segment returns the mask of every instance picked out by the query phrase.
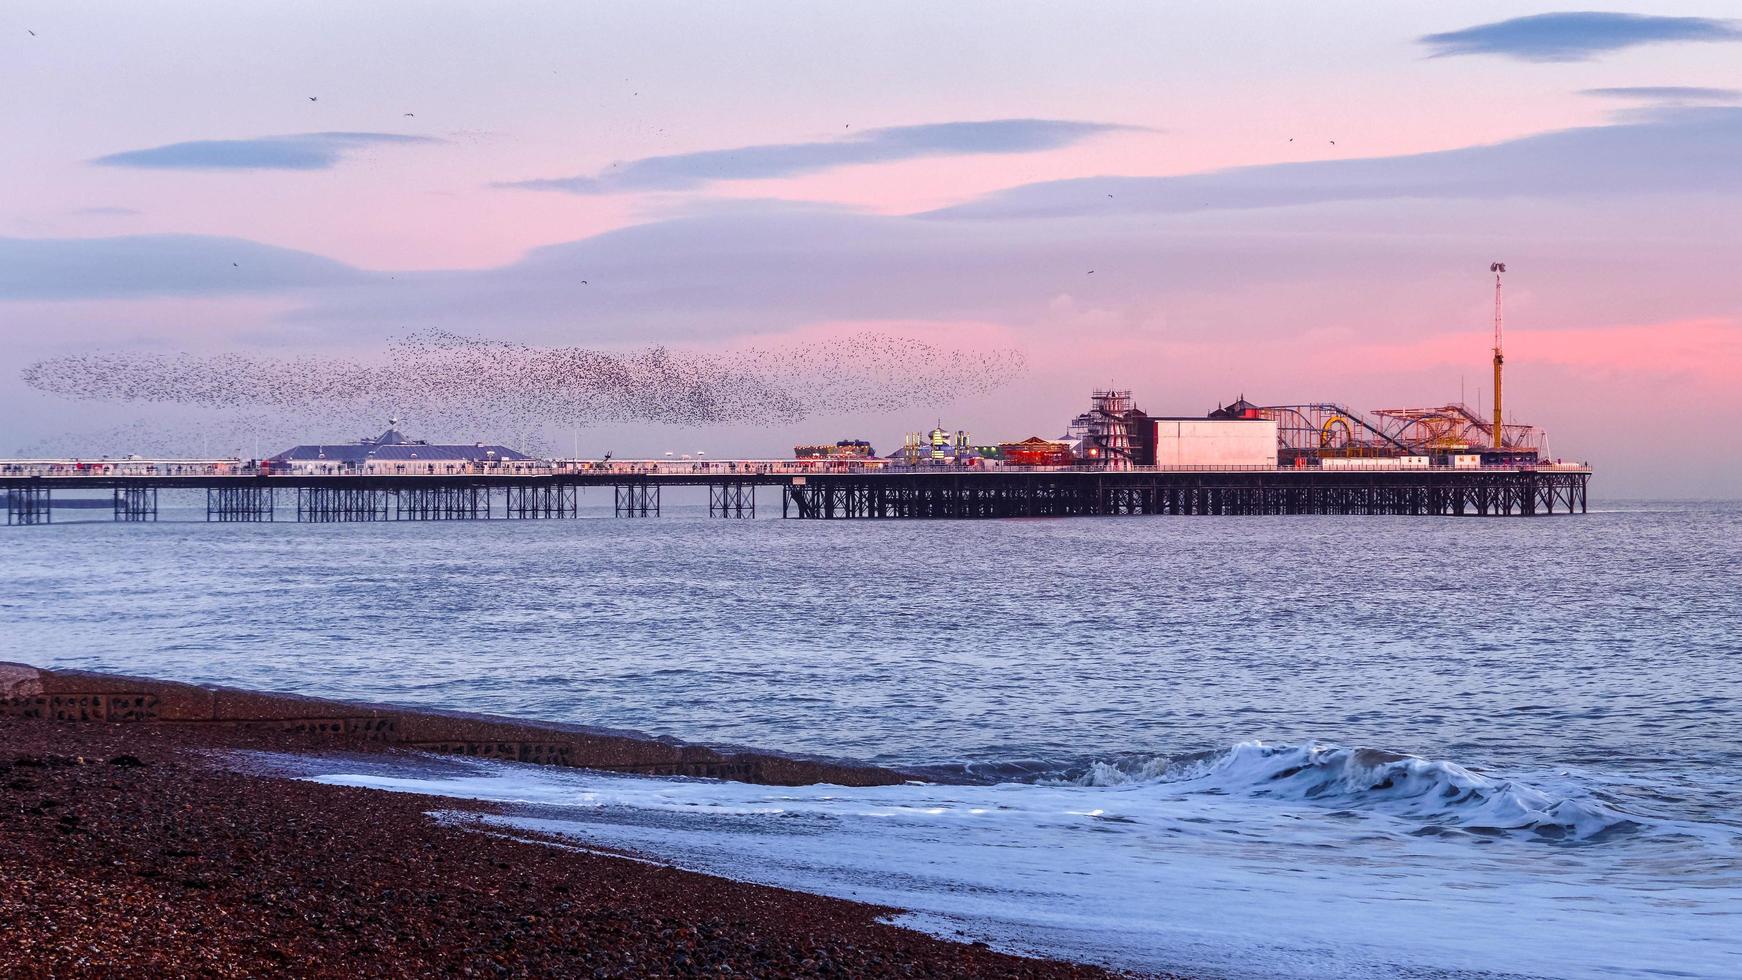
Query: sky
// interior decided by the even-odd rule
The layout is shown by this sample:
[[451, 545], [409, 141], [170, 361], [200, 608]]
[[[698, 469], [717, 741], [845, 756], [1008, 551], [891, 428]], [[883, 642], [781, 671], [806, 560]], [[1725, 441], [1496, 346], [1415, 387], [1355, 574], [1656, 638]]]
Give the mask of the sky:
[[[1488, 399], [1494, 261], [1506, 261], [1508, 414], [1546, 430], [1552, 454], [1597, 465], [1596, 497], [1742, 497], [1742, 444], [1730, 405], [1742, 387], [1742, 10], [1732, 3], [1094, 3], [305, 3], [9, 3], [0, 9], [0, 455], [154, 451], [168, 438], [188, 452], [276, 452], [274, 440], [331, 441], [380, 431], [383, 418], [340, 423], [161, 404], [80, 400], [25, 383], [29, 365], [92, 352], [380, 359], [395, 337], [428, 330], [534, 346], [717, 352], [876, 334], [921, 340], [943, 351], [1019, 350], [1026, 369], [896, 410], [825, 413], [774, 424], [687, 425], [628, 419], [552, 435], [586, 455], [784, 456], [793, 444], [867, 437], [884, 451], [940, 420], [985, 442], [1058, 435], [1095, 386], [1129, 387], [1153, 414], [1200, 414], [1242, 395], [1262, 404], [1329, 400], [1366, 410]], [[494, 431], [420, 431], [413, 409], [404, 423], [414, 436], [497, 441]]]

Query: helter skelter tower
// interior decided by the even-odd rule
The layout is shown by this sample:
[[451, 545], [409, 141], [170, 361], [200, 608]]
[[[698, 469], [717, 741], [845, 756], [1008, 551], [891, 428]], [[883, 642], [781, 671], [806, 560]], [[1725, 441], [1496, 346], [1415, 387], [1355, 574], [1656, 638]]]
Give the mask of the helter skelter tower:
[[1492, 442], [1492, 448], [1499, 450], [1504, 448], [1503, 435], [1502, 392], [1503, 355], [1502, 350], [1502, 276], [1506, 269], [1504, 262], [1492, 262], [1489, 270], [1495, 275], [1494, 337], [1493, 356], [1494, 384]]

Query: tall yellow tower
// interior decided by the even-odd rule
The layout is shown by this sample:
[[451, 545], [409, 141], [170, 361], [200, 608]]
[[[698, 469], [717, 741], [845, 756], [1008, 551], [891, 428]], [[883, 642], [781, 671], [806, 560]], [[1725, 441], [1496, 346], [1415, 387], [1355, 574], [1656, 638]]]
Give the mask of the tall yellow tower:
[[1494, 381], [1492, 447], [1497, 450], [1504, 448], [1503, 433], [1502, 371], [1503, 365], [1502, 340], [1502, 274], [1507, 270], [1503, 262], [1493, 262], [1490, 267], [1495, 276], [1494, 336], [1493, 359]]

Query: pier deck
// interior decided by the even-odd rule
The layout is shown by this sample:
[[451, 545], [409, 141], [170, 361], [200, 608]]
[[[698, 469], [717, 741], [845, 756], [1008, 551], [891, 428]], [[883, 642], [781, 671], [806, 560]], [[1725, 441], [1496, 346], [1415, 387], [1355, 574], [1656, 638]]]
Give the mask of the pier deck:
[[870, 467], [835, 472], [758, 464], [712, 463], [585, 468], [558, 466], [495, 472], [423, 474], [270, 474], [225, 471], [223, 466], [152, 468], [151, 472], [79, 469], [0, 472], [9, 525], [51, 522], [56, 492], [110, 492], [116, 521], [153, 521], [161, 490], [205, 490], [207, 520], [216, 522], [531, 519], [576, 517], [583, 490], [610, 488], [617, 516], [658, 516], [662, 487], [707, 486], [712, 517], [755, 517], [758, 487], [778, 494], [781, 517], [798, 519], [967, 519], [1112, 515], [1289, 515], [1529, 516], [1586, 512], [1589, 467], [1565, 465], [1467, 468], [1325, 469], [1315, 468], [1173, 469]]

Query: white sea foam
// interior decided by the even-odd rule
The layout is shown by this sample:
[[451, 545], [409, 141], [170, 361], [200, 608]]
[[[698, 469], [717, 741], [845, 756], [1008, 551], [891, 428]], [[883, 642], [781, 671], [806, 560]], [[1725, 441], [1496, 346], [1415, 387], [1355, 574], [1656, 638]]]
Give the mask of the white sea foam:
[[323, 781], [519, 804], [492, 821], [505, 831], [537, 828], [719, 874], [902, 907], [908, 924], [949, 936], [970, 935], [1006, 948], [1206, 976], [1742, 977], [1742, 858], [1732, 829], [1629, 815], [1582, 792], [1579, 774], [1547, 773], [1509, 779], [1456, 765], [1371, 750], [1251, 744], [1183, 759], [1127, 759], [1040, 783], [779, 788], [699, 780], [642, 778], [494, 764], [387, 771], [358, 762], [316, 777]]
[[1179, 758], [1152, 757], [1116, 762], [1097, 762], [1067, 781], [1096, 788], [1160, 782], [1190, 792], [1217, 792], [1307, 802], [1323, 807], [1369, 810], [1425, 822], [1426, 828], [1453, 827], [1469, 830], [1531, 830], [1544, 837], [1584, 839], [1612, 830], [1639, 827], [1638, 822], [1594, 800], [1558, 797], [1514, 780], [1492, 778], [1448, 761], [1431, 760], [1379, 750], [1318, 745], [1292, 746], [1247, 742], [1224, 751]]

